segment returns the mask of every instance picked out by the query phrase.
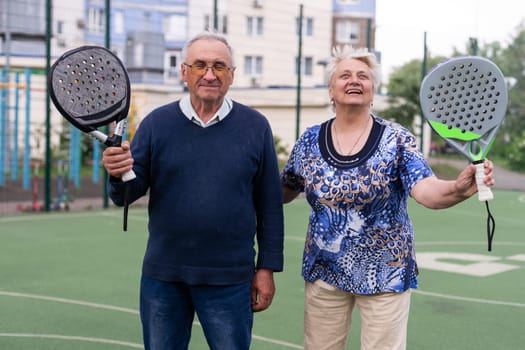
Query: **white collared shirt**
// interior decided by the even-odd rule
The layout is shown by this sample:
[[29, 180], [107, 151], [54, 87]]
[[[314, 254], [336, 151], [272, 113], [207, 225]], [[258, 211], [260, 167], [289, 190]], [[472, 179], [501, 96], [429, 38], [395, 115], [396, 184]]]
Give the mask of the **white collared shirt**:
[[229, 97], [225, 97], [223, 103], [214, 116], [206, 123], [203, 122], [195, 111], [191, 103], [189, 95], [184, 97], [180, 101], [180, 107], [183, 113], [189, 120], [202, 127], [208, 127], [217, 123], [222, 120], [228, 115], [231, 110], [233, 106], [233, 102]]

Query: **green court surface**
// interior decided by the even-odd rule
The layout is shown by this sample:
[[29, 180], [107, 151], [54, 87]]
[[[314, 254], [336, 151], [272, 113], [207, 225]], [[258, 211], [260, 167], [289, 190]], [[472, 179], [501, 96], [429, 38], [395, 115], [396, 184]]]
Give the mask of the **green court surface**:
[[[128, 232], [122, 232], [122, 211], [118, 209], [90, 211], [20, 214], [0, 218], [0, 350], [85, 350], [142, 349], [138, 309], [138, 291], [141, 263], [146, 241], [147, 212], [142, 208], [130, 208]], [[494, 191], [495, 197], [489, 204], [496, 221], [496, 230], [492, 251], [487, 251], [485, 206], [474, 197], [450, 209], [431, 211], [411, 202], [410, 209], [416, 232], [416, 247], [420, 271], [420, 287], [413, 291], [409, 324], [408, 349], [506, 350], [525, 349], [525, 192]], [[285, 271], [276, 275], [277, 292], [271, 309], [255, 315], [253, 350], [302, 349], [303, 290], [304, 286], [300, 273], [302, 251], [309, 209], [305, 201], [300, 199], [286, 206]], [[194, 350], [208, 349], [201, 330], [196, 321], [190, 348]], [[359, 317], [356, 311], [347, 349], [359, 349]]]

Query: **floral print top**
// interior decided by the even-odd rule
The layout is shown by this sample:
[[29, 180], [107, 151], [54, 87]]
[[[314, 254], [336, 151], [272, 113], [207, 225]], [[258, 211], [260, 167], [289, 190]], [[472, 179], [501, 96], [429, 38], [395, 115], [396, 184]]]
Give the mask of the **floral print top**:
[[417, 146], [415, 137], [405, 128], [398, 124], [373, 115], [374, 122], [372, 130], [366, 144], [360, 152], [351, 156], [343, 156], [337, 153], [332, 143], [331, 126], [333, 119], [307, 129], [294, 146], [290, 157], [281, 174], [282, 184], [290, 189], [304, 193], [311, 208], [303, 258], [302, 273], [305, 280], [311, 282], [320, 279], [344, 291], [364, 295], [388, 292], [400, 292], [417, 287], [417, 266], [415, 256], [413, 227], [407, 211], [409, 192], [417, 182], [434, 174]]

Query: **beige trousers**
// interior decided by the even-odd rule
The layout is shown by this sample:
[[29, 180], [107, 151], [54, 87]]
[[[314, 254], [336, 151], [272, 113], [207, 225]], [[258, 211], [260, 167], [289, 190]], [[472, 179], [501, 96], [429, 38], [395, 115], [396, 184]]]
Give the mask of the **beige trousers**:
[[342, 291], [318, 279], [315, 283], [306, 282], [305, 291], [304, 338], [304, 350], [342, 350], [346, 348], [347, 339], [350, 328], [353, 307], [357, 305], [361, 319], [361, 350], [405, 350], [411, 290], [401, 293], [385, 293], [374, 295], [357, 295]]

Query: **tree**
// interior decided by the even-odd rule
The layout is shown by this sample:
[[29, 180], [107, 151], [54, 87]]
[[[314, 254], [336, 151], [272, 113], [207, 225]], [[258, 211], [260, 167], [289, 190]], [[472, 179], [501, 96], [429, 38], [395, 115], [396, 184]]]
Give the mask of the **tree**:
[[507, 161], [508, 167], [514, 170], [525, 171], [525, 158], [519, 153], [524, 151], [525, 139], [525, 38], [525, 28], [523, 23], [516, 28], [516, 33], [507, 47], [498, 42], [489, 43], [482, 47], [479, 54], [490, 59], [498, 65], [507, 79], [508, 87], [508, 104], [505, 119], [497, 136], [491, 153], [492, 157], [497, 156], [503, 160]]
[[[395, 70], [390, 76], [388, 84], [387, 84], [389, 108], [381, 112], [382, 117], [390, 120], [394, 120], [413, 131], [412, 126], [416, 115], [420, 115], [420, 101], [419, 96], [420, 84], [422, 80], [422, 61], [418, 59], [414, 59]], [[445, 59], [444, 57], [431, 58], [428, 59], [427, 71], [441, 61]]]
[[[509, 88], [508, 93], [509, 97], [506, 117], [497, 137], [492, 153], [508, 160], [508, 165], [511, 169], [525, 171], [525, 157], [522, 155], [524, 150], [525, 140], [525, 27], [523, 23], [517, 29], [517, 33], [510, 43], [507, 47], [502, 47], [500, 43], [494, 42], [487, 45], [482, 49], [481, 54], [486, 57], [494, 61], [500, 68], [507, 78]], [[521, 151], [522, 154], [514, 154]]]

